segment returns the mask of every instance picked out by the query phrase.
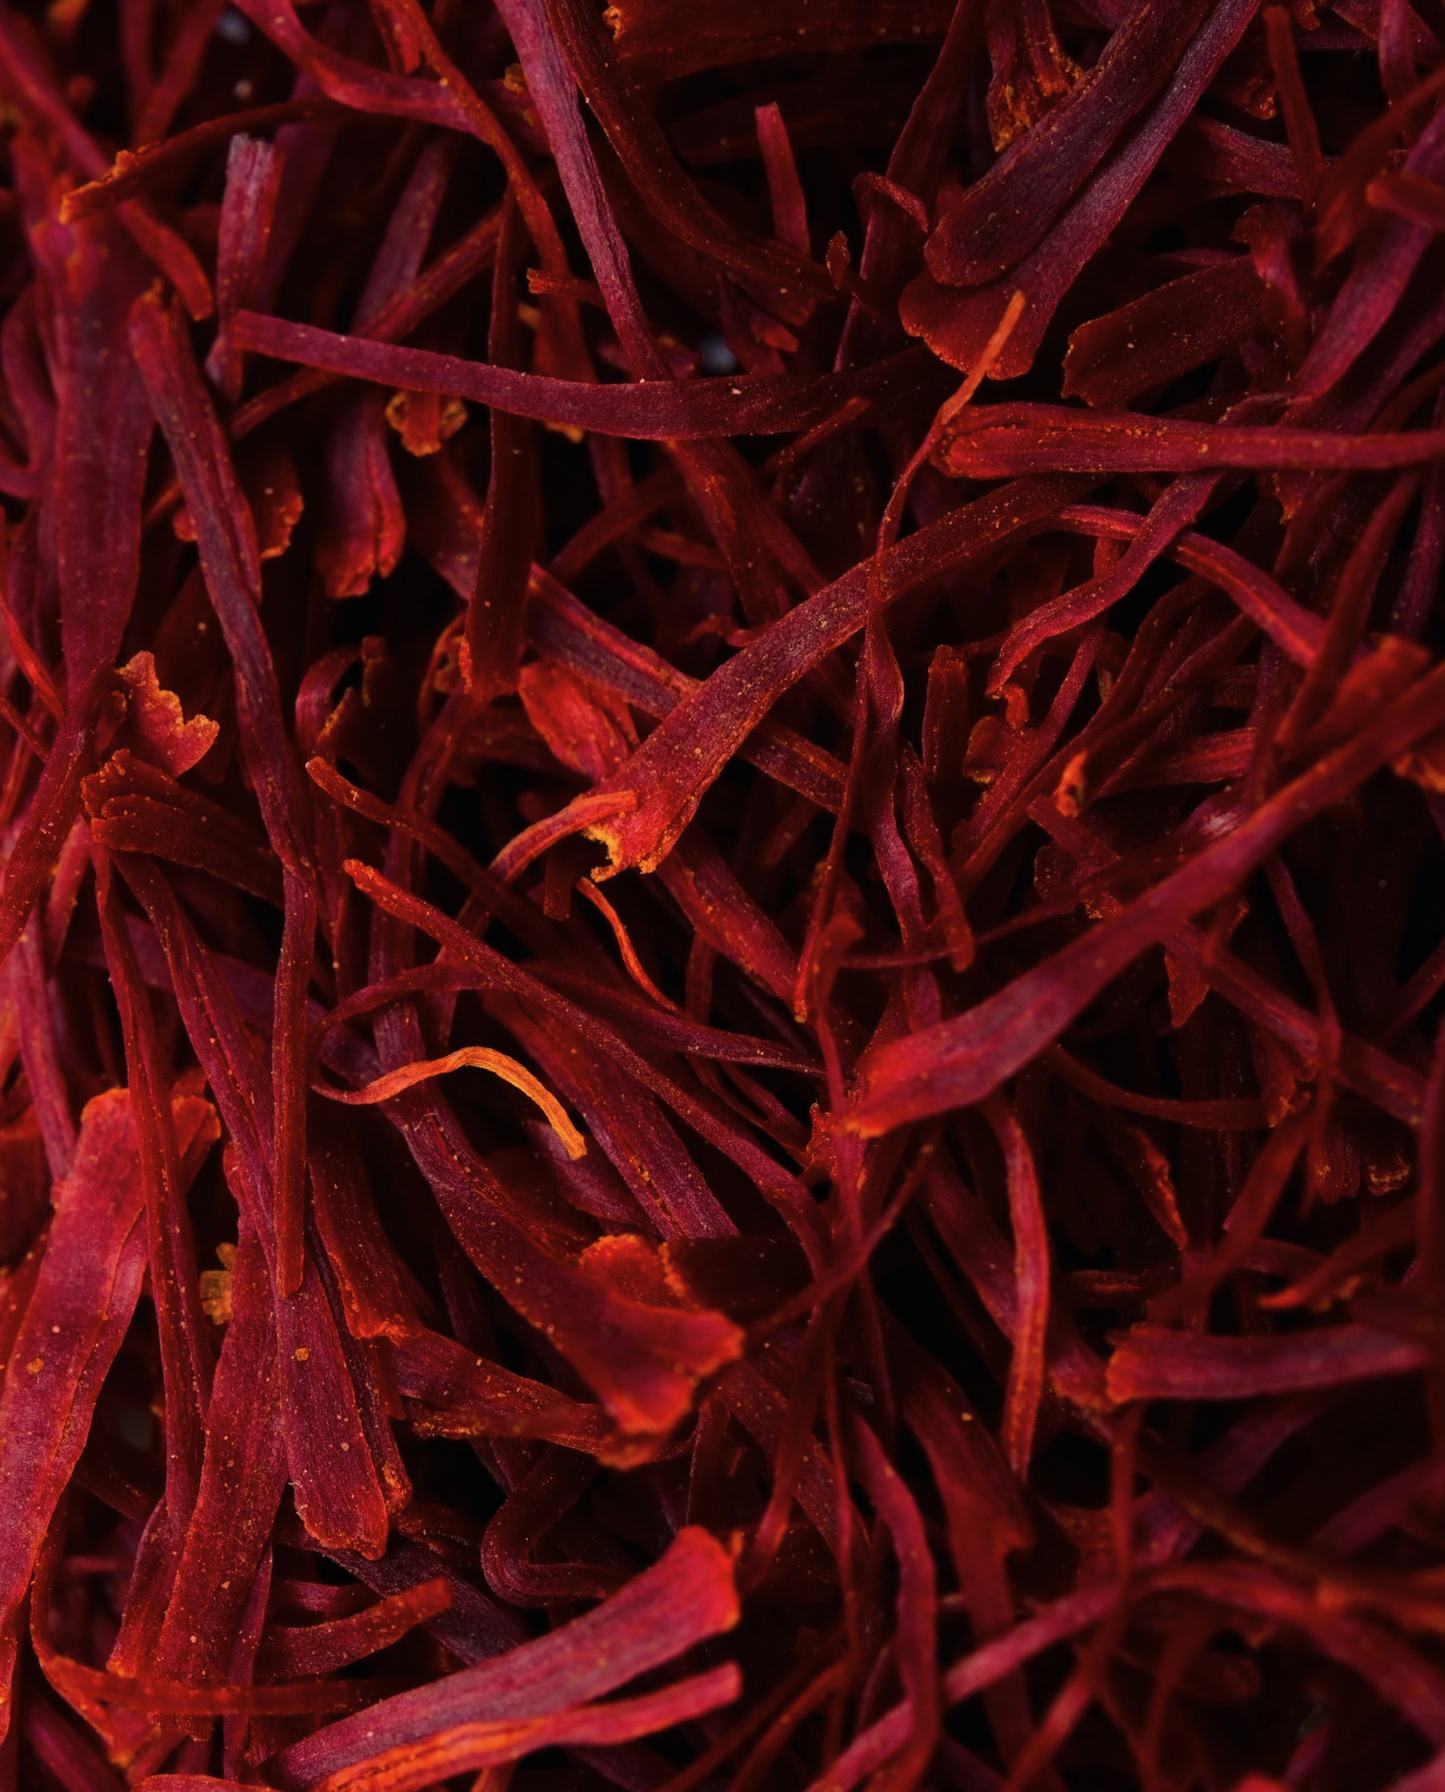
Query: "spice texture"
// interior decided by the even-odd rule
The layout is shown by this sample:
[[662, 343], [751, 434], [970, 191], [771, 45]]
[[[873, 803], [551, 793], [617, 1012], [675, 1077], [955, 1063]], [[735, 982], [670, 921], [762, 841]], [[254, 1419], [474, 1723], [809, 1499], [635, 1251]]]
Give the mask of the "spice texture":
[[617, 0], [0, 0], [0, 1792], [933, 1792], [1440, 1792], [1445, 1785], [1445, 196], [1445, 7], [1437, 0]]

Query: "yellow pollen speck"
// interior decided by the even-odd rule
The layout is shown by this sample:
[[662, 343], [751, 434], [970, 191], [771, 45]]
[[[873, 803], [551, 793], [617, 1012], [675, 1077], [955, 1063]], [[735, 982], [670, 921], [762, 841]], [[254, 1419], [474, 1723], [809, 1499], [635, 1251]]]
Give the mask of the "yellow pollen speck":
[[36, 1375], [40, 1373], [44, 1365], [43, 1358], [37, 1357], [31, 1360], [27, 1365], [27, 1372], [32, 1375]]
[[294, 1356], [296, 1361], [301, 1362], [308, 1360], [310, 1352], [305, 1346], [295, 1348]]

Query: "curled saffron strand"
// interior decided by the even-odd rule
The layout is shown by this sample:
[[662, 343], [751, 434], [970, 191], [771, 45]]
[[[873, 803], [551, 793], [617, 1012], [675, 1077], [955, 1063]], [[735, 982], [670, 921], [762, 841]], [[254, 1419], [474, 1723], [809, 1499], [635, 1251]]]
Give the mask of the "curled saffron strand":
[[869, 566], [870, 600], [876, 606], [882, 602], [884, 555], [896, 542], [908, 494], [917, 473], [935, 451], [945, 432], [974, 398], [985, 380], [992, 374], [1027, 305], [1027, 294], [1021, 288], [1011, 293], [1001, 317], [970, 372], [953, 395], [940, 408], [917, 450], [899, 475], [879, 526], [877, 546]]
[[331, 1100], [351, 1105], [373, 1105], [390, 1099], [421, 1082], [464, 1068], [486, 1069], [525, 1094], [541, 1109], [571, 1158], [577, 1160], [586, 1154], [586, 1140], [571, 1122], [559, 1100], [528, 1070], [508, 1055], [484, 1047], [466, 1047], [436, 1059], [417, 1061], [392, 1071], [358, 1089], [346, 1091], [318, 1082], [311, 1084], [313, 1090]]
[[638, 956], [627, 929], [613, 906], [589, 878], [578, 879], [576, 887], [588, 902], [601, 913], [612, 931], [627, 971], [640, 988], [661, 1006], [680, 1012], [649, 977]]

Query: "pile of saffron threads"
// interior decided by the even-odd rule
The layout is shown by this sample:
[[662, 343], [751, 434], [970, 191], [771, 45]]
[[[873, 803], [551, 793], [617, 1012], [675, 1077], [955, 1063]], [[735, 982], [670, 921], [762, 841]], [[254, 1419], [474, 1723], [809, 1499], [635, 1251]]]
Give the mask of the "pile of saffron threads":
[[1440, 1792], [1445, 1765], [1445, 6], [1434, 0], [503, 0], [2, 0], [0, 72], [0, 1792]]

